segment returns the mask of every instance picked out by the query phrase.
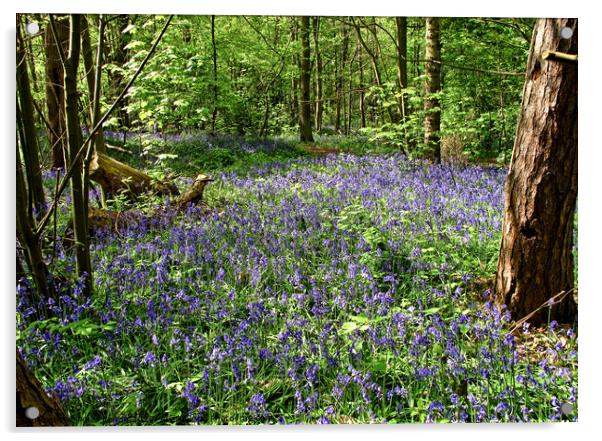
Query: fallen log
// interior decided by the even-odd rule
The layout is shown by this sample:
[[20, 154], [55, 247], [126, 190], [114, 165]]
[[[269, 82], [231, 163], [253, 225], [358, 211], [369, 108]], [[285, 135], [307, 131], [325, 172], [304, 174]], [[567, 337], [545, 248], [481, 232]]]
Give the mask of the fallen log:
[[[89, 207], [88, 210], [88, 226], [90, 237], [94, 236], [99, 230], [110, 231], [118, 234], [127, 229], [128, 226], [134, 225], [145, 215], [141, 210], [133, 209], [122, 211], [115, 211]], [[207, 175], [199, 174], [195, 179], [192, 184], [185, 193], [169, 202], [168, 207], [173, 207], [176, 211], [181, 212], [185, 210], [191, 204], [198, 205], [202, 204], [204, 189], [208, 183], [214, 180]], [[71, 220], [65, 230], [64, 239], [66, 243], [73, 242], [73, 224]]]
[[195, 179], [190, 187], [186, 192], [176, 199], [173, 204], [179, 212], [180, 211], [187, 207], [190, 204], [200, 204], [202, 200], [204, 189], [208, 183], [213, 181], [213, 179], [203, 174], [199, 174]]
[[109, 156], [101, 153], [95, 153], [90, 164], [90, 178], [101, 186], [105, 198], [111, 198], [119, 194], [124, 194], [131, 200], [136, 200], [141, 194], [149, 192], [162, 196], [174, 196], [179, 195], [179, 191], [175, 185], [169, 182], [156, 181], [148, 175]]

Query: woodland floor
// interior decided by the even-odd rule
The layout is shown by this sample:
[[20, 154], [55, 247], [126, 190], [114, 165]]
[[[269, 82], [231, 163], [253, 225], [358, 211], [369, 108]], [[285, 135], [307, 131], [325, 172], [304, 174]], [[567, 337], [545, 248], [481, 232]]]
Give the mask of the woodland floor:
[[[41, 305], [27, 303], [28, 281], [18, 285], [17, 344], [40, 380], [61, 399], [75, 425], [248, 424], [575, 421], [577, 417], [577, 330], [553, 323], [543, 330], [521, 328], [511, 336], [508, 316], [491, 305], [488, 284], [495, 270], [501, 227], [505, 170], [499, 167], [434, 165], [406, 159], [400, 154], [357, 155], [345, 153], [338, 147], [309, 147], [310, 156], [290, 157], [273, 146], [258, 152], [258, 165], [225, 168], [205, 190], [205, 204], [182, 213], [157, 208], [166, 202], [150, 197], [137, 206], [144, 214], [137, 222], [97, 233], [92, 247], [95, 294], [83, 299], [78, 285], [65, 284], [60, 302], [48, 305], [56, 316], [47, 319]], [[49, 263], [55, 275], [73, 274], [73, 258], [67, 246], [59, 243]], [[229, 148], [209, 149], [202, 158], [239, 164], [224, 153]], [[188, 162], [199, 171], [195, 160], [180, 153], [168, 160]], [[560, 412], [563, 402], [574, 406], [568, 416]], [[111, 208], [122, 209], [125, 202], [116, 198]], [[179, 187], [186, 188], [191, 178], [179, 178]], [[62, 216], [67, 218], [69, 198], [65, 198]]]

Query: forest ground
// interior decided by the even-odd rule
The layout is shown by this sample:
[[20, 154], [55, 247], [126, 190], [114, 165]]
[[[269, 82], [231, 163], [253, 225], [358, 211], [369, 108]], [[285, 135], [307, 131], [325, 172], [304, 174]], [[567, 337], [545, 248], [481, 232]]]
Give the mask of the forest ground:
[[[164, 207], [165, 200], [150, 196], [136, 204], [141, 213], [136, 222], [96, 233], [92, 248], [95, 272], [95, 294], [87, 300], [66, 285], [60, 303], [49, 305], [56, 317], [45, 318], [40, 305], [27, 304], [28, 283], [19, 284], [17, 344], [40, 380], [60, 397], [75, 424], [227, 424], [417, 422], [548, 421], [577, 419], [577, 330], [552, 322], [544, 329], [517, 328], [491, 301], [490, 287], [497, 263], [503, 204], [504, 166], [464, 164], [432, 165], [362, 141], [338, 138], [311, 147], [280, 140], [244, 140], [234, 137], [203, 137], [183, 135], [145, 137], [132, 135], [121, 146], [134, 154], [112, 149], [110, 153], [160, 179], [175, 171], [182, 189], [196, 173], [210, 172], [215, 181], [206, 188], [204, 204], [179, 214]], [[67, 245], [58, 242], [49, 258], [54, 274], [68, 276], [74, 265]], [[110, 210], [131, 208], [124, 198], [109, 200]], [[58, 224], [68, 221], [68, 196]], [[51, 195], [54, 176], [48, 172], [47, 183]]]

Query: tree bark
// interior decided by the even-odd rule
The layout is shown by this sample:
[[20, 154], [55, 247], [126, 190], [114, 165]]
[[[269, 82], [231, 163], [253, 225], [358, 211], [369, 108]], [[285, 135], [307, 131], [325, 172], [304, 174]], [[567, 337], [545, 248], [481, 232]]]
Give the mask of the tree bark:
[[[338, 67], [336, 85], [336, 103], [335, 126], [335, 130], [337, 133], [341, 133], [341, 109], [345, 110], [345, 99], [344, 82], [347, 63], [347, 58], [349, 43], [349, 29], [344, 23], [341, 26], [342, 37], [341, 54], [341, 65]], [[346, 132], [346, 119], [343, 118], [343, 132]], [[349, 80], [351, 83], [351, 78]]]
[[302, 47], [300, 65], [300, 98], [299, 102], [300, 106], [299, 113], [300, 139], [303, 142], [313, 142], [310, 98], [311, 88], [310, 34], [309, 28], [310, 24], [310, 20], [308, 16], [304, 16], [300, 18], [301, 26], [301, 45]]
[[[107, 62], [120, 66], [124, 66], [128, 59], [128, 50], [125, 48], [131, 39], [130, 33], [125, 33], [121, 32], [127, 27], [132, 16], [128, 15], [120, 15], [111, 20], [112, 37], [108, 53]], [[127, 83], [126, 79], [123, 72], [119, 70], [109, 70], [107, 73], [109, 80], [109, 90], [106, 96], [117, 97]], [[130, 117], [127, 111], [129, 98], [127, 96], [122, 99], [120, 108], [117, 112], [117, 117], [120, 130], [130, 126]], [[124, 143], [125, 141], [125, 132], [124, 133]]]
[[89, 248], [89, 240], [87, 224], [88, 201], [84, 189], [84, 181], [83, 158], [76, 157], [82, 143], [82, 136], [78, 110], [77, 76], [80, 54], [81, 15], [73, 14], [70, 18], [70, 39], [68, 56], [65, 61], [65, 102], [67, 133], [67, 141], [69, 148], [69, 162], [75, 162], [75, 170], [71, 178], [72, 206], [72, 214], [74, 222], [75, 249], [76, 259], [76, 270], [79, 277], [85, 278], [83, 295], [90, 296], [92, 288], [92, 271]]
[[[577, 54], [577, 19], [538, 19], [532, 37], [521, 110], [510, 167], [505, 186], [505, 209], [502, 240], [497, 271], [496, 298], [498, 304], [506, 304], [514, 319], [519, 320], [536, 311], [528, 320], [535, 325], [545, 324], [548, 318], [562, 322], [572, 322], [576, 317], [576, 305], [571, 291], [574, 286], [573, 228], [577, 191], [577, 65], [541, 60], [543, 51], [550, 50]], [[553, 297], [563, 292], [570, 294], [551, 307], [538, 308]], [[573, 36], [569, 39], [560, 39], [560, 30], [565, 27], [573, 29]]]
[[[407, 17], [396, 17], [397, 43], [396, 47], [397, 49], [397, 73], [398, 87], [402, 90], [408, 87], [407, 74]], [[402, 117], [402, 121], [405, 121], [408, 114], [408, 109], [403, 96], [403, 92], [398, 99], [398, 104], [399, 112]]]
[[[66, 165], [64, 161], [66, 152], [66, 130], [64, 100], [64, 72], [57, 45], [50, 26], [47, 26], [44, 33], [44, 48], [46, 60], [45, 69], [45, 89], [49, 127], [47, 131], [48, 141], [51, 148], [51, 160], [53, 168], [62, 168]], [[62, 47], [63, 52], [66, 53], [68, 46], [68, 24], [66, 16], [56, 15], [56, 24], [57, 36]]]
[[[35, 376], [26, 365], [18, 349], [16, 351], [16, 427], [70, 426], [70, 422], [59, 400], [55, 397], [49, 396]], [[31, 418], [31, 413], [28, 418], [28, 409], [33, 410], [35, 408], [39, 414], [36, 418]]]
[[17, 79], [17, 89], [19, 97], [20, 109], [19, 115], [21, 119], [23, 140], [21, 147], [23, 152], [26, 179], [28, 190], [28, 211], [31, 217], [33, 211], [36, 212], [35, 218], [44, 215], [45, 205], [45, 201], [39, 157], [39, 148], [38, 141], [34, 119], [34, 108], [26, 60], [26, 52], [25, 47], [21, 33], [20, 23], [17, 23]]
[[360, 112], [360, 127], [365, 129], [366, 125], [366, 117], [365, 94], [365, 90], [363, 62], [362, 48], [358, 41], [357, 49], [359, 70], [360, 88], [359, 108]]
[[[100, 107], [99, 103], [101, 91], [102, 55], [104, 51], [104, 36], [105, 22], [103, 18], [99, 18], [99, 37], [97, 48], [96, 61], [94, 61], [90, 38], [89, 23], [85, 15], [82, 15], [82, 52], [88, 88], [90, 105], [90, 130], [96, 125], [100, 118]], [[96, 134], [93, 142], [95, 150], [100, 153], [106, 153], [106, 147], [103, 133], [101, 128]]]
[[316, 99], [315, 106], [315, 130], [319, 133], [321, 129], [323, 108], [323, 92], [322, 73], [323, 69], [321, 53], [319, 46], [319, 39], [320, 17], [313, 17], [313, 31], [316, 68], [315, 83], [315, 95]]
[[[41, 243], [34, 233], [34, 227], [32, 219], [27, 210], [27, 191], [21, 161], [19, 148], [17, 143], [16, 150], [16, 221], [17, 237], [21, 246], [24, 248], [24, 256], [37, 289], [37, 293], [43, 298], [48, 298], [49, 292], [47, 280], [48, 272], [42, 251]], [[32, 299], [34, 304], [37, 299]]]
[[441, 89], [441, 80], [440, 53], [441, 49], [440, 38], [440, 23], [439, 18], [426, 18], [426, 44], [425, 69], [427, 77], [425, 87], [425, 92], [426, 96], [424, 106], [425, 113], [424, 126], [424, 142], [428, 157], [438, 163], [441, 159], [440, 132], [440, 120], [441, 116], [440, 101], [436, 95]]
[[215, 133], [215, 128], [217, 116], [218, 90], [217, 65], [217, 53], [215, 35], [215, 15], [211, 15], [211, 30], [212, 52], [213, 69], [212, 88], [213, 107], [211, 123], [211, 133]]
[[[291, 75], [290, 100], [290, 114], [291, 122], [298, 122], [300, 118], [299, 113], [300, 104], [298, 95], [299, 87], [299, 78], [295, 75]], [[298, 40], [298, 21], [295, 17], [291, 17], [291, 26], [290, 30], [291, 34], [291, 41], [295, 44]], [[292, 65], [300, 69], [300, 58], [297, 52], [293, 51], [291, 56]]]

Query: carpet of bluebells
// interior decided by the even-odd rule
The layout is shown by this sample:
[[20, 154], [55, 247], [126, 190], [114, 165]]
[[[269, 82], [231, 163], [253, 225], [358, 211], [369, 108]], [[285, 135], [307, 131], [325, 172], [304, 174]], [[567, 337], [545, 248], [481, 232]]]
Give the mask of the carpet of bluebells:
[[[510, 336], [509, 316], [492, 305], [489, 292], [476, 289], [478, 279], [494, 274], [500, 237], [505, 170], [475, 166], [457, 167], [410, 162], [398, 155], [332, 155], [257, 166], [244, 174], [224, 171], [206, 191], [207, 205], [176, 214], [163, 206], [129, 224], [97, 234], [92, 247], [95, 294], [83, 299], [80, 282], [65, 286], [59, 302], [42, 305], [28, 304], [29, 281], [18, 283], [17, 342], [23, 356], [50, 392], [60, 397], [75, 424], [90, 425], [243, 424], [575, 421], [577, 417], [577, 339], [574, 330], [553, 323], [536, 333], [527, 326]], [[69, 249], [59, 244], [51, 264], [57, 274], [72, 274], [74, 265]], [[574, 408], [568, 416], [559, 411], [565, 402]], [[43, 305], [54, 312], [46, 318]]]

